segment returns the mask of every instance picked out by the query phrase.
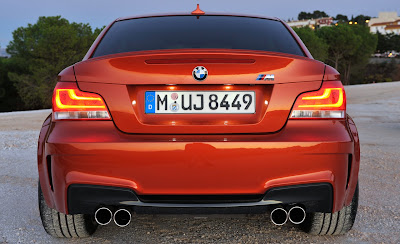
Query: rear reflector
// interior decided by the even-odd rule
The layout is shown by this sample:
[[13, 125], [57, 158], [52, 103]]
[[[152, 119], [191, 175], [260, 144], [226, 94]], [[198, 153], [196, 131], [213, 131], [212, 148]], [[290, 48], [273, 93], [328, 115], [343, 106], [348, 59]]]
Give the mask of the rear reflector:
[[321, 88], [317, 91], [304, 93], [299, 96], [296, 101], [291, 114], [290, 118], [295, 119], [309, 119], [316, 118], [314, 119], [334, 118], [339, 119], [345, 117], [346, 111], [346, 98], [344, 89], [342, 83], [339, 81], [324, 81]]
[[81, 112], [76, 111], [74, 112], [55, 112], [55, 118], [56, 120], [69, 119], [110, 119], [110, 117], [107, 111], [89, 111], [85, 112], [81, 111]]
[[292, 118], [344, 118], [344, 111], [329, 111], [311, 110], [296, 110], [292, 112], [291, 117]]
[[54, 90], [53, 97], [53, 114], [55, 120], [82, 119], [111, 120], [106, 106], [103, 100], [100, 95], [92, 93], [80, 91], [75, 82], [58, 82]]

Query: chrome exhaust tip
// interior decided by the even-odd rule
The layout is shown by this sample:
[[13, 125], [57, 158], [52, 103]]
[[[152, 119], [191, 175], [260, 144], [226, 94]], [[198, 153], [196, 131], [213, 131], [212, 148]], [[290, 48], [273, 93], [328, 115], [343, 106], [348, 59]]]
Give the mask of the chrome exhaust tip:
[[102, 207], [98, 209], [97, 209], [94, 216], [95, 217], [95, 221], [100, 225], [106, 225], [110, 223], [112, 219], [113, 213], [112, 215], [112, 211], [108, 208], [106, 207]]
[[303, 208], [299, 206], [294, 206], [289, 210], [288, 217], [291, 223], [292, 222], [294, 224], [300, 224], [304, 221], [306, 217], [306, 213], [304, 209], [305, 208]]
[[288, 217], [288, 214], [286, 210], [282, 208], [276, 208], [271, 212], [270, 216], [271, 222], [278, 226], [284, 225], [287, 221]]
[[125, 209], [118, 209], [114, 214], [114, 221], [117, 226], [121, 227], [125, 227], [129, 225], [131, 221], [131, 215], [130, 211], [129, 211]]

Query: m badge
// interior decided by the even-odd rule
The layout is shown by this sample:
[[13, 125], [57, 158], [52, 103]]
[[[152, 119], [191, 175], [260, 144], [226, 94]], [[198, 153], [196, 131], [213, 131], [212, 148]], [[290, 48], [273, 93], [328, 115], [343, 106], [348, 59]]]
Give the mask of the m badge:
[[257, 77], [256, 81], [257, 80], [272, 81], [274, 81], [274, 74], [261, 74]]

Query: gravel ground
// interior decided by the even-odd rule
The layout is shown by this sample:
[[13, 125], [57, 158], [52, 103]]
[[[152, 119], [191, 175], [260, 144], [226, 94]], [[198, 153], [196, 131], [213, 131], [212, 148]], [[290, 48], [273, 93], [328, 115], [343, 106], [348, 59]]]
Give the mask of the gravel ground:
[[268, 216], [256, 215], [222, 216], [210, 218], [197, 216], [155, 215], [135, 215], [133, 222], [127, 228], [119, 228], [114, 225], [99, 228], [93, 237], [85, 239], [62, 240], [49, 237], [42, 228], [38, 211], [37, 198], [36, 144], [40, 125], [50, 111], [44, 110], [24, 112], [0, 113], [0, 243], [115, 243], [281, 243], [400, 243], [400, 152], [399, 148], [400, 138], [400, 82], [393, 83], [362, 85], [346, 87], [348, 98], [348, 112], [354, 119], [358, 127], [361, 141], [360, 196], [359, 212], [354, 227], [347, 235], [330, 237], [310, 236], [301, 232], [293, 225], [289, 224], [282, 227], [277, 227], [270, 223]]

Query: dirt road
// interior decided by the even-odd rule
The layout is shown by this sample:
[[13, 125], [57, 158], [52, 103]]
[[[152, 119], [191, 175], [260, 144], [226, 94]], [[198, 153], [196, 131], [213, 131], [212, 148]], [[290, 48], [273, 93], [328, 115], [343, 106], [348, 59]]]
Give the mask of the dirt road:
[[[68, 241], [74, 243], [188, 243], [308, 243], [400, 243], [400, 82], [388, 83], [352, 86], [346, 88], [348, 99], [348, 112], [354, 119], [358, 127], [361, 141], [360, 198], [359, 212], [354, 226], [351, 232], [344, 236], [324, 237], [310, 236], [301, 232], [293, 225], [288, 224], [282, 227], [275, 227], [266, 216], [256, 215], [214, 218], [186, 216], [138, 215], [127, 228], [120, 228], [113, 225], [99, 228], [92, 238]], [[37, 188], [36, 145], [38, 133], [42, 122], [49, 113], [49, 110], [24, 112], [0, 113], [0, 243], [68, 243], [67, 240], [53, 239], [46, 234], [41, 225], [37, 205]]]

